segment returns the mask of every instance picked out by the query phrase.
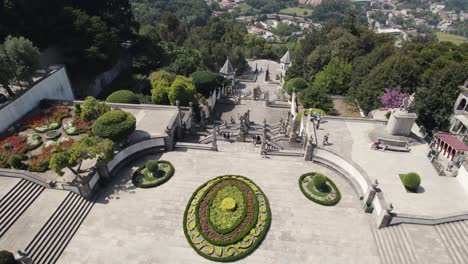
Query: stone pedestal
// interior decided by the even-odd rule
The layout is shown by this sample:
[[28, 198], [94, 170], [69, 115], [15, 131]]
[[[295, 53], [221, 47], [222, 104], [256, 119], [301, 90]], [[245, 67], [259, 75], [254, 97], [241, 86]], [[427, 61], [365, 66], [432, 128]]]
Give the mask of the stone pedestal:
[[312, 140], [307, 140], [308, 142], [306, 144], [304, 159], [306, 161], [312, 161], [313, 157], [314, 146], [311, 141]]
[[405, 136], [409, 136], [411, 132], [411, 128], [412, 128], [415, 121], [418, 117], [418, 115], [414, 113], [409, 113], [405, 111], [399, 110], [395, 110], [397, 111], [393, 112], [388, 123], [386, 128], [387, 132], [391, 134], [392, 135]]

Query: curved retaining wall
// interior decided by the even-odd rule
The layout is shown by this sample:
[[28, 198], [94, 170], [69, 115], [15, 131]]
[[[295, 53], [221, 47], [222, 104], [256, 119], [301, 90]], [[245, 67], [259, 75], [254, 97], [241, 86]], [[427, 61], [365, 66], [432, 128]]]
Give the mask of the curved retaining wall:
[[133, 156], [142, 152], [153, 149], [158, 149], [165, 148], [165, 142], [164, 137], [157, 137], [159, 138], [154, 138], [137, 143], [130, 146], [124, 149], [117, 154], [112, 161], [110, 161], [107, 165], [108, 170], [111, 174], [113, 170], [114, 170], [120, 165], [124, 162], [126, 162]]
[[370, 180], [367, 176], [362, 173], [346, 160], [335, 154], [326, 150], [318, 148], [314, 149], [313, 161], [321, 163], [337, 171], [345, 177], [352, 185], [362, 200], [370, 185]]

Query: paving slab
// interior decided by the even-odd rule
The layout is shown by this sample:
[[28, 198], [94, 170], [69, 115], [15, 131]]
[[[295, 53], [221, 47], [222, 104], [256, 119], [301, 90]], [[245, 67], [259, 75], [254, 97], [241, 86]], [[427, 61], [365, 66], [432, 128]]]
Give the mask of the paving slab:
[[15, 185], [21, 181], [21, 179], [20, 178], [6, 177], [0, 176], [0, 199], [2, 199]]
[[[155, 157], [171, 161], [175, 168], [175, 174], [168, 182], [156, 188], [150, 189], [140, 189], [133, 187], [130, 181], [131, 172], [151, 156], [141, 160], [123, 169], [110, 186], [104, 190], [98, 201], [59, 260], [59, 263], [213, 263], [197, 255], [187, 242], [183, 232], [182, 224], [185, 207], [193, 192], [206, 181], [221, 175], [230, 174], [242, 175], [251, 179], [264, 191], [270, 202], [272, 213], [272, 222], [271, 227], [264, 241], [254, 253], [236, 263], [307, 263], [380, 263], [369, 222], [369, 215], [364, 213], [361, 208], [361, 203], [348, 183], [334, 172], [311, 162], [305, 162], [298, 158], [284, 157], [273, 157], [269, 159], [262, 159], [258, 153], [240, 152], [236, 153], [227, 151], [227, 144], [225, 151], [217, 152], [198, 150], [189, 150], [169, 152]], [[298, 184], [298, 179], [301, 174], [312, 171], [322, 172], [332, 178], [344, 196], [338, 206], [330, 207], [321, 206], [310, 201], [301, 193]]]

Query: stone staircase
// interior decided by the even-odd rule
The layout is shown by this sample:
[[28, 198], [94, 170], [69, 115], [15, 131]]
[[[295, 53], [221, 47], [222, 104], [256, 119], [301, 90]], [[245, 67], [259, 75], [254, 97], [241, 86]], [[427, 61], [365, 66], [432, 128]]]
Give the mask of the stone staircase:
[[77, 194], [70, 192], [60, 205], [55, 211], [49, 219], [35, 236], [26, 248], [25, 251], [30, 259], [36, 264], [54, 264], [58, 259], [92, 208], [95, 203], [89, 201]]
[[435, 227], [441, 238], [454, 264], [461, 264], [468, 263], [468, 221], [459, 221], [436, 225]]
[[15, 185], [0, 201], [0, 239], [15, 222], [27, 209], [37, 198], [42, 192], [45, 188], [33, 182], [22, 179], [22, 180]]
[[387, 228], [378, 229], [372, 228], [376, 242], [377, 247], [383, 264], [409, 264], [418, 263], [417, 260], [415, 251], [414, 246], [409, 234], [404, 225], [394, 225], [396, 226], [385, 227]]

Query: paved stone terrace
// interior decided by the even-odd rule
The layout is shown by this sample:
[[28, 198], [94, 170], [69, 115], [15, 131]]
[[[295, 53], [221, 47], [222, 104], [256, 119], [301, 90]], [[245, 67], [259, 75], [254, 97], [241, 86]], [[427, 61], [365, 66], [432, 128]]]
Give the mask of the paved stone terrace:
[[[322, 124], [317, 132], [320, 146], [325, 133], [330, 133], [329, 141], [333, 144], [325, 147], [348, 160], [357, 164], [364, 169], [371, 179], [378, 179], [382, 190], [387, 201], [393, 203], [396, 212], [401, 213], [431, 216], [435, 217], [448, 214], [455, 214], [459, 212], [468, 211], [468, 195], [460, 185], [456, 178], [439, 176], [426, 156], [429, 150], [428, 144], [421, 144], [411, 147], [411, 152], [407, 153], [387, 151], [383, 152], [370, 149], [371, 140], [368, 136], [369, 132], [385, 124], [336, 120], [330, 120]], [[408, 193], [401, 183], [399, 174], [415, 172], [421, 175], [421, 185], [424, 189], [424, 193]]]
[[[272, 210], [272, 225], [264, 241], [254, 253], [238, 263], [380, 263], [379, 257], [369, 223], [370, 215], [362, 213], [361, 204], [351, 187], [344, 179], [329, 170], [310, 162], [305, 162], [297, 158], [275, 157], [263, 160], [258, 153], [241, 151], [252, 148], [251, 144], [238, 144], [235, 153], [227, 142], [218, 153], [198, 150], [176, 151], [162, 154], [161, 158], [172, 162], [175, 167], [175, 174], [166, 184], [153, 189], [137, 189], [130, 183], [130, 174], [144, 159], [122, 170], [111, 186], [104, 190], [93, 209], [57, 263], [211, 263], [195, 253], [188, 243], [183, 233], [182, 220], [186, 204], [192, 193], [203, 183], [217, 176], [228, 174], [244, 175], [255, 181], [262, 189], [269, 199]], [[325, 173], [333, 179], [343, 194], [342, 200], [336, 207], [324, 207], [307, 200], [300, 191], [297, 182], [300, 175], [311, 171], [317, 171]]]

